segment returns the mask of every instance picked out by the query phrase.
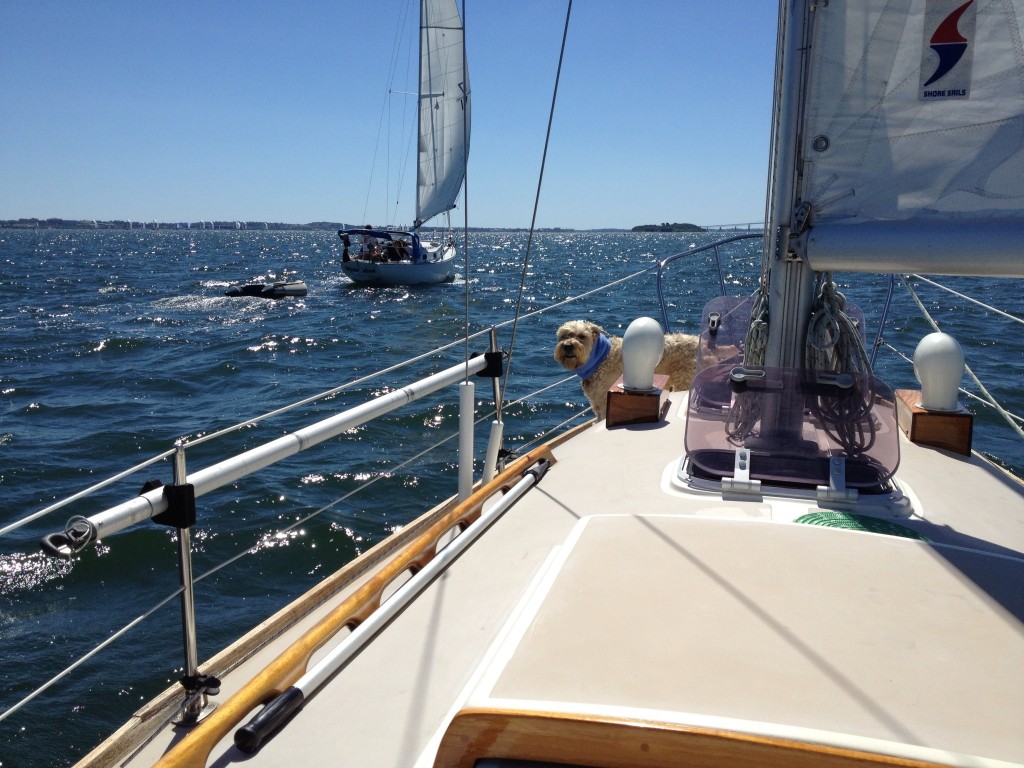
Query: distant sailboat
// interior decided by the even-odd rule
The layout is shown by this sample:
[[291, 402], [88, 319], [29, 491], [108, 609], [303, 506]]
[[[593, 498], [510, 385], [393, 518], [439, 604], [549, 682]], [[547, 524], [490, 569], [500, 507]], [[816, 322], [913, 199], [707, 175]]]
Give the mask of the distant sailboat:
[[338, 231], [344, 245], [343, 270], [354, 282], [381, 285], [413, 285], [445, 282], [452, 279], [455, 254], [455, 240], [427, 241], [421, 239], [419, 229], [429, 219], [453, 209], [464, 181], [470, 129], [469, 83], [464, 53], [464, 28], [455, 0], [420, 0], [420, 65], [417, 196], [414, 227], [409, 230], [366, 227]]

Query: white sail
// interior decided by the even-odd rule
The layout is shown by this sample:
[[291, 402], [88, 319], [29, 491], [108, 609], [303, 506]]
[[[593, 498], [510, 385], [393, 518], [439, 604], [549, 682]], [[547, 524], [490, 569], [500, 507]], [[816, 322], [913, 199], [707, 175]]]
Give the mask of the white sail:
[[463, 182], [469, 143], [470, 92], [464, 54], [464, 31], [456, 0], [421, 0], [418, 175], [416, 217], [417, 224], [453, 208]]
[[[811, 205], [811, 227], [806, 241], [807, 256], [815, 269], [898, 271], [1024, 276], [1024, 62], [1021, 58], [1023, 5], [1017, 0], [833, 0], [814, 5], [806, 102], [801, 128], [802, 200]], [[985, 232], [986, 258], [976, 261], [969, 250]]]

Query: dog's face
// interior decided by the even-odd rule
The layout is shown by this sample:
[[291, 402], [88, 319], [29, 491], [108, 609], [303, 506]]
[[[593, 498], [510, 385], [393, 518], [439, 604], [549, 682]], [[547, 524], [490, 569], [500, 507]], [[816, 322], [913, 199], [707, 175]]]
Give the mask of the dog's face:
[[596, 341], [603, 332], [601, 327], [592, 322], [579, 320], [568, 322], [562, 325], [557, 332], [554, 354], [555, 360], [568, 370], [574, 370], [586, 364]]

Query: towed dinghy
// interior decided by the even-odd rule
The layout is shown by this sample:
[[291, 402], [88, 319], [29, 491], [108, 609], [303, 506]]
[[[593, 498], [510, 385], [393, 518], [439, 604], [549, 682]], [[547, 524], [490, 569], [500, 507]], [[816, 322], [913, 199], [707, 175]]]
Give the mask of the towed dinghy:
[[247, 296], [255, 296], [272, 299], [280, 299], [288, 297], [295, 297], [306, 296], [308, 291], [307, 286], [304, 281], [278, 281], [270, 283], [257, 283], [231, 287], [223, 294], [230, 297]]

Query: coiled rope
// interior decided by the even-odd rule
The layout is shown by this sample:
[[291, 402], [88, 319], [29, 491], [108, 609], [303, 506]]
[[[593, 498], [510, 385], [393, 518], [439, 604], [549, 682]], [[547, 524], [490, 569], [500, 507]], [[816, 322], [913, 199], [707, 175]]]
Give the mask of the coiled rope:
[[867, 352], [856, 323], [845, 311], [847, 304], [845, 296], [836, 289], [831, 273], [819, 274], [817, 297], [812, 307], [807, 330], [805, 348], [805, 367], [809, 369], [850, 373], [871, 373], [871, 368]]
[[[845, 297], [836, 287], [831, 273], [822, 273], [818, 276], [815, 301], [812, 305], [805, 340], [805, 369], [840, 373], [863, 374], [869, 392], [860, 392], [861, 385], [853, 396], [838, 398], [822, 398], [813, 410], [828, 435], [853, 455], [860, 455], [874, 443], [874, 428], [868, 416], [872, 399], [870, 381], [871, 367], [869, 358], [856, 321], [846, 312], [847, 302]], [[763, 272], [754, 296], [750, 323], [744, 344], [744, 361], [746, 366], [759, 367], [765, 365], [768, 333], [768, 303], [767, 274]], [[729, 414], [726, 426], [727, 437], [732, 444], [741, 445], [753, 432], [761, 416], [761, 397], [739, 392]]]
[[870, 414], [874, 397], [869, 357], [856, 322], [846, 311], [847, 302], [845, 297], [836, 287], [831, 272], [819, 273], [817, 296], [812, 306], [805, 341], [805, 367], [810, 370], [855, 374], [856, 385], [851, 393], [836, 397], [819, 397], [810, 409], [827, 435], [842, 447], [849, 457], [861, 456], [875, 444], [875, 426]]
[[[753, 295], [750, 320], [744, 342], [744, 365], [754, 367], [763, 367], [766, 360], [769, 322], [769, 315], [767, 279], [768, 273], [763, 266], [757, 289]], [[761, 417], [761, 397], [745, 392], [737, 393], [732, 407], [729, 411], [725, 427], [727, 440], [732, 444], [741, 446], [754, 429]]]

